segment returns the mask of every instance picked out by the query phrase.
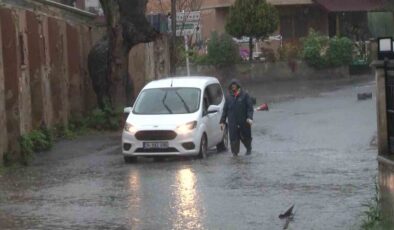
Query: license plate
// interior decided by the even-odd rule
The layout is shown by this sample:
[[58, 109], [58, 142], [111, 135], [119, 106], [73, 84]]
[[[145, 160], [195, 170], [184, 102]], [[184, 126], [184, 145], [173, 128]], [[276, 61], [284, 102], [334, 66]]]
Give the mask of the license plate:
[[165, 149], [169, 147], [168, 142], [144, 142], [143, 145], [144, 149]]

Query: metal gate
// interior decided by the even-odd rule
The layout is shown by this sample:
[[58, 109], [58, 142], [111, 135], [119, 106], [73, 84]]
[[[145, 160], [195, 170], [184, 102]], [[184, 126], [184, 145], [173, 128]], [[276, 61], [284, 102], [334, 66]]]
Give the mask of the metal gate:
[[385, 74], [386, 92], [387, 120], [388, 144], [390, 154], [394, 153], [394, 68], [388, 66], [386, 61], [384, 68]]

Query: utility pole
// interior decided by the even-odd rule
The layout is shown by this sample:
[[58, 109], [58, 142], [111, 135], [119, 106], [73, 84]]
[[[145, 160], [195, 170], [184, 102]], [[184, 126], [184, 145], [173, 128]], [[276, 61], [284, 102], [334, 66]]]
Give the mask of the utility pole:
[[176, 31], [176, 0], [171, 0], [171, 31], [172, 31], [171, 35], [170, 54], [170, 72], [171, 76], [175, 76], [176, 74]]

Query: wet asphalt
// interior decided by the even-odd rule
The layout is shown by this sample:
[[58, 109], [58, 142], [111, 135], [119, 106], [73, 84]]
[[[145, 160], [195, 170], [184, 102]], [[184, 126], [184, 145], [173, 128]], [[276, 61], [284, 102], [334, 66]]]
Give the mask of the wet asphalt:
[[[363, 205], [375, 195], [374, 183], [377, 175], [376, 148], [373, 141], [376, 134], [376, 115], [375, 100], [357, 101], [357, 93], [374, 91], [374, 82], [365, 82], [339, 87], [335, 87], [299, 97], [289, 97], [290, 90], [286, 90], [286, 97], [270, 104], [270, 112], [255, 112], [253, 155], [234, 157], [228, 152], [217, 154], [213, 149], [205, 160], [181, 159], [172, 159], [161, 162], [143, 159], [134, 164], [125, 164], [120, 151], [120, 133], [91, 134], [74, 140], [59, 141], [52, 151], [38, 154], [31, 166], [24, 168], [11, 168], [4, 171], [0, 177], [0, 229], [282, 229], [286, 221], [277, 216], [295, 203], [295, 215], [288, 229], [359, 229], [363, 211], [367, 210]], [[259, 102], [268, 101], [266, 94], [254, 92]], [[315, 86], [307, 87], [316, 90]]]

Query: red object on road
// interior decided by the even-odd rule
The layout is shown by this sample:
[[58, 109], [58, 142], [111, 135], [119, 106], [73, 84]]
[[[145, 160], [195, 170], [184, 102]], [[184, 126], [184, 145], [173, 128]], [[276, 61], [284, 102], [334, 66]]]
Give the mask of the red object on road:
[[269, 109], [268, 104], [264, 103], [260, 105], [257, 109], [257, 111], [268, 111]]

